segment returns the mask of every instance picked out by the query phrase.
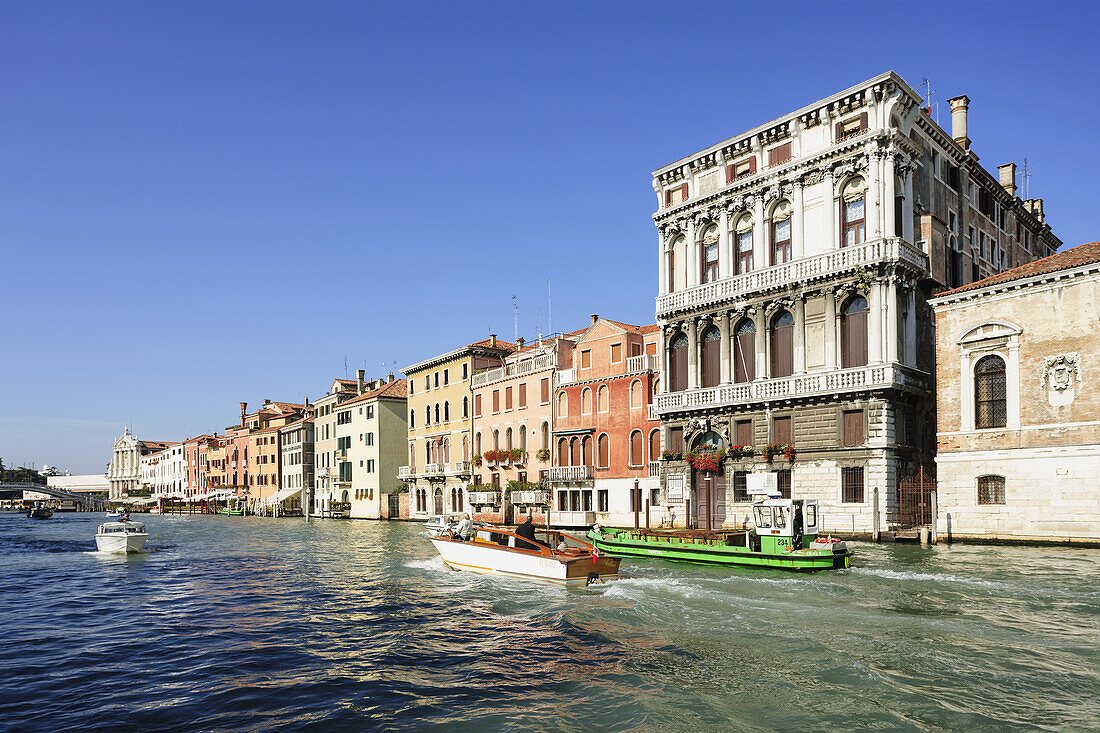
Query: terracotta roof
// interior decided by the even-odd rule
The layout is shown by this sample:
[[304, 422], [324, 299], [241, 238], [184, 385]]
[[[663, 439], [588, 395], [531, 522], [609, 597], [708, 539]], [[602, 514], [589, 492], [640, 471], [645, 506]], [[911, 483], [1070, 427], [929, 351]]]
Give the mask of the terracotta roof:
[[469, 344], [470, 347], [478, 347], [495, 348], [508, 351], [512, 351], [516, 349], [516, 345], [498, 338], [494, 346], [491, 344], [490, 339], [486, 339]]
[[1100, 262], [1100, 242], [1093, 242], [1075, 247], [1016, 267], [955, 289], [938, 293], [937, 298], [958, 293], [1006, 283], [1035, 276], [1071, 269], [1088, 264]]
[[661, 331], [660, 330], [660, 324], [650, 324], [640, 328], [640, 332], [643, 334], [647, 334]]
[[397, 379], [378, 388], [365, 392], [361, 395], [346, 401], [340, 404], [339, 409], [358, 403], [372, 399], [387, 397], [390, 398], [402, 399], [407, 397], [407, 379]]

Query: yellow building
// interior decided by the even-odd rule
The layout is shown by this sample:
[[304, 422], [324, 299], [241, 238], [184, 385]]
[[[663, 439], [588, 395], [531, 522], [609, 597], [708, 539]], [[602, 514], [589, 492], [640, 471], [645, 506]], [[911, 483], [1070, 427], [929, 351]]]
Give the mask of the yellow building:
[[490, 335], [488, 339], [472, 343], [450, 352], [407, 367], [403, 371], [408, 379], [408, 464], [399, 468], [398, 477], [409, 485], [410, 493], [409, 510], [412, 517], [424, 517], [449, 511], [461, 511], [465, 504], [465, 492], [471, 477], [473, 400], [470, 380], [476, 372], [501, 366], [503, 357], [515, 350], [516, 346]]

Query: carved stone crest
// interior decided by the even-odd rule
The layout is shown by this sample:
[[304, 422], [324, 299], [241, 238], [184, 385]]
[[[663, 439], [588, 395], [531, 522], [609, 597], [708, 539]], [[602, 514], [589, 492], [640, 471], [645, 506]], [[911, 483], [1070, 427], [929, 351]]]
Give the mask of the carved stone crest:
[[1048, 392], [1048, 401], [1053, 406], [1064, 406], [1074, 401], [1076, 389], [1081, 380], [1080, 373], [1079, 354], [1075, 352], [1068, 352], [1044, 358], [1043, 373], [1040, 380], [1040, 388], [1046, 388]]

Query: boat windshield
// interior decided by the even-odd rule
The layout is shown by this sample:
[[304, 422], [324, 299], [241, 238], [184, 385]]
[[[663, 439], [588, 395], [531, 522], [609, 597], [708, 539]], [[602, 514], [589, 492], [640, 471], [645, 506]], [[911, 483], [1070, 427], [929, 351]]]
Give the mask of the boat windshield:
[[770, 528], [772, 525], [771, 507], [765, 506], [754, 506], [755, 525], [759, 528]]
[[787, 507], [777, 507], [773, 507], [773, 512], [775, 527], [780, 528], [786, 528], [786, 519]]
[[817, 521], [816, 512], [817, 506], [814, 504], [809, 504], [804, 507], [804, 524], [806, 528], [816, 527]]

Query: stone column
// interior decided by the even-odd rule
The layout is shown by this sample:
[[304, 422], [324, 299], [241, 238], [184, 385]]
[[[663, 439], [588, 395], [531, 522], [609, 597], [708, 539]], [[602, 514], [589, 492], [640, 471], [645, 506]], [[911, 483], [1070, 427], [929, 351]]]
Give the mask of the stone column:
[[755, 345], [756, 355], [756, 379], [762, 379], [771, 377], [767, 349], [767, 326], [768, 318], [763, 308], [757, 308], [753, 316], [756, 327]]
[[865, 207], [866, 232], [867, 241], [881, 237], [880, 184], [881, 179], [880, 170], [881, 161], [876, 153], [872, 153], [869, 157], [867, 172], [867, 186]]
[[837, 249], [839, 245], [838, 228], [836, 221], [837, 209], [837, 204], [835, 200], [834, 179], [832, 172], [828, 169], [823, 176], [825, 214], [824, 221], [824, 228], [825, 250]]
[[718, 325], [721, 334], [720, 349], [720, 383], [725, 384], [732, 382], [731, 355], [731, 314], [728, 312], [724, 312], [719, 315]]
[[687, 283], [688, 287], [696, 286], [700, 284], [701, 267], [701, 243], [697, 238], [697, 233], [694, 221], [690, 221], [685, 232], [687, 248], [685, 267], [687, 268]]
[[658, 287], [658, 293], [662, 295], [669, 293], [668, 282], [668, 255], [665, 250], [665, 235], [662, 233], [658, 233], [658, 276], [659, 280]]
[[753, 269], [758, 270], [767, 267], [769, 263], [769, 259], [767, 255], [767, 247], [764, 214], [764, 205], [763, 198], [758, 195], [754, 197], [753, 210]]
[[833, 288], [826, 288], [825, 293], [825, 366], [828, 370], [838, 368], [837, 353], [837, 322], [835, 293]]
[[698, 352], [698, 332], [697, 321], [694, 317], [687, 321], [688, 349], [688, 389], [696, 389], [699, 385]]
[[793, 346], [794, 352], [794, 374], [806, 373], [806, 357], [805, 352], [806, 348], [805, 329], [805, 297], [800, 294], [794, 300], [793, 312], [794, 320]]
[[894, 277], [890, 277], [884, 285], [884, 301], [883, 316], [885, 320], [884, 336], [885, 340], [885, 362], [898, 362], [898, 308], [897, 304], [898, 300], [897, 285]]
[[881, 291], [881, 281], [875, 280], [871, 286], [869, 295], [868, 342], [868, 363], [882, 363], [882, 336], [884, 328], [884, 306]]
[[917, 367], [917, 361], [916, 357], [917, 351], [917, 321], [915, 288], [911, 284], [906, 291], [906, 311], [908, 315], [905, 324], [905, 332], [904, 336], [905, 344], [905, 350], [904, 361], [907, 365]]
[[884, 217], [884, 236], [895, 237], [895, 197], [897, 193], [895, 182], [895, 163], [893, 154], [887, 153], [883, 162], [884, 171], [883, 176], [884, 206], [883, 211]]
[[732, 240], [729, 230], [729, 213], [723, 208], [720, 214], [718, 225], [719, 229], [719, 278], [729, 278], [735, 271], [732, 248], [731, 244]]
[[794, 181], [791, 199], [792, 208], [791, 225], [792, 253], [792, 260], [798, 260], [804, 256], [804, 223], [803, 200], [803, 189], [801, 181]]

